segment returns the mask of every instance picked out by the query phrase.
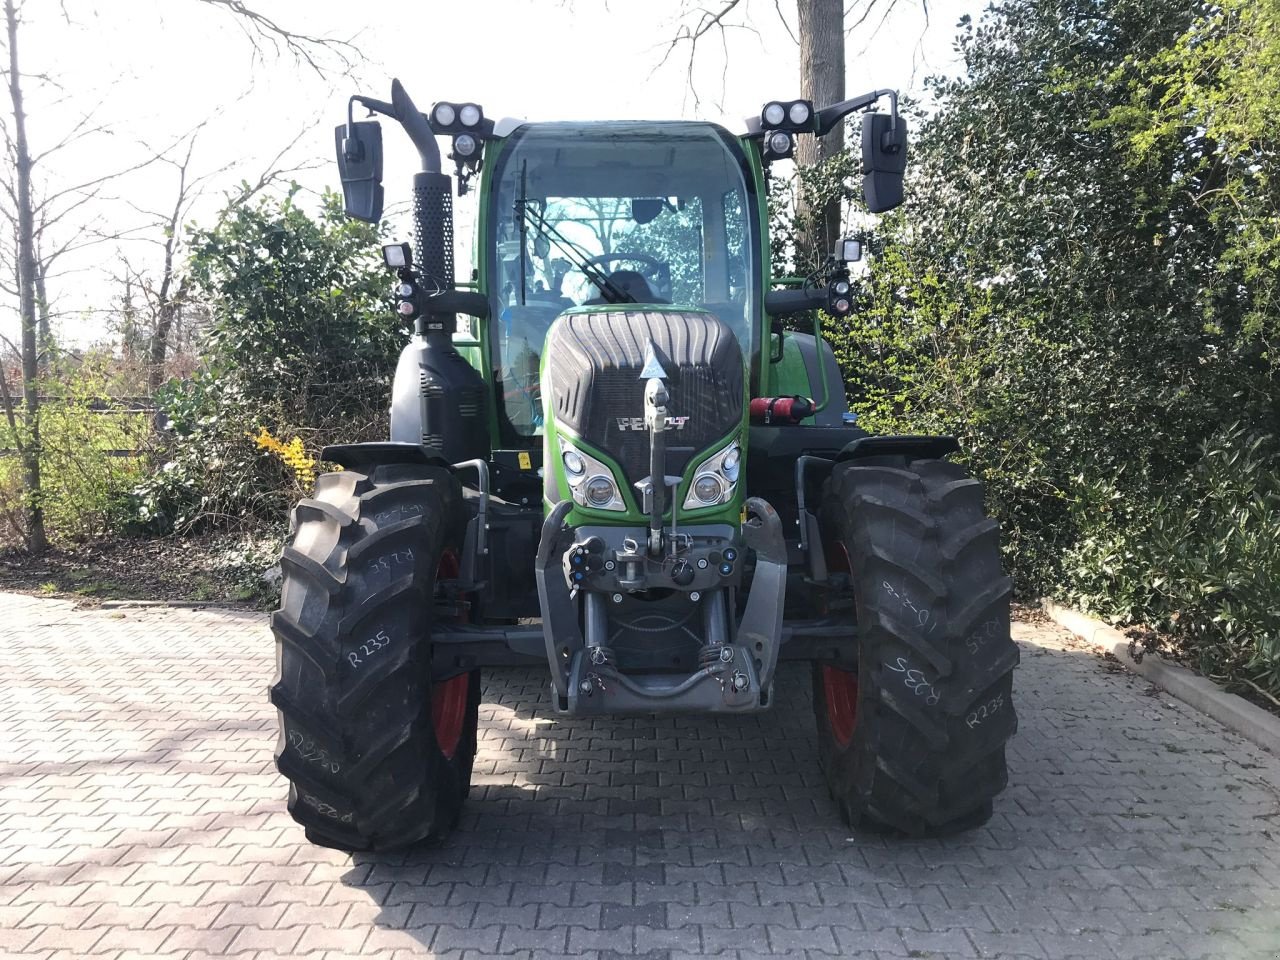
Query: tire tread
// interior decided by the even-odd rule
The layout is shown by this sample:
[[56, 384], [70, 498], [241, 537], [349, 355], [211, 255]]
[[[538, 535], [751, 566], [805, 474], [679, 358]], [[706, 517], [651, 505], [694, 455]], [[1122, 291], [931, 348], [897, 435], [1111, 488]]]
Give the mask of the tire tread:
[[[814, 665], [814, 700], [821, 760], [830, 790], [847, 821], [855, 827], [920, 836], [943, 836], [979, 825], [991, 815], [993, 798], [1008, 784], [1004, 745], [1017, 728], [1010, 678], [1020, 656], [1008, 630], [1011, 583], [1001, 570], [997, 523], [984, 514], [982, 484], [947, 461], [883, 457], [872, 463], [853, 461], [836, 465], [826, 488], [821, 518], [824, 535], [843, 541], [850, 558], [853, 592], [859, 626], [858, 717], [851, 742], [839, 745], [830, 731], [820, 664]], [[904, 665], [926, 679], [926, 697], [899, 681]], [[999, 696], [998, 707], [975, 724], [972, 717]]]

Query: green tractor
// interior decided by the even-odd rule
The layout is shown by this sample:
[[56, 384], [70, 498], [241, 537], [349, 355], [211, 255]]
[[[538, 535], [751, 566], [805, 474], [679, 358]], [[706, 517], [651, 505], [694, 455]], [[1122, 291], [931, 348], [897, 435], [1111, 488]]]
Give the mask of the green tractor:
[[[780, 660], [811, 662], [819, 757], [835, 804], [851, 827], [916, 836], [947, 834], [985, 823], [1006, 780], [1005, 743], [1016, 729], [1010, 682], [1019, 654], [1010, 637], [1010, 581], [1002, 574], [996, 522], [985, 515], [982, 485], [945, 458], [959, 448], [950, 436], [868, 436], [848, 413], [840, 371], [816, 321], [810, 334], [783, 326], [792, 314], [848, 316], [856, 301], [848, 267], [859, 244], [844, 240], [822, 271], [791, 285], [770, 273], [766, 199], [769, 163], [790, 156], [798, 137], [823, 135], [860, 110], [864, 197], [874, 213], [901, 203], [908, 131], [891, 90], [819, 108], [804, 100], [768, 103], [740, 135], [706, 122], [530, 123], [488, 119], [478, 104], [438, 102], [423, 114], [396, 80], [390, 102], [355, 95], [335, 138], [348, 215], [375, 223], [382, 217], [382, 138], [377, 120], [354, 120], [355, 105], [399, 121], [422, 159], [412, 187], [416, 240], [382, 248], [396, 279], [397, 313], [414, 330], [395, 371], [389, 441], [327, 447], [321, 457], [344, 468], [322, 476], [293, 513], [280, 608], [272, 617], [280, 674], [270, 693], [281, 719], [277, 764], [290, 783], [288, 808], [312, 842], [347, 850], [386, 850], [445, 837], [457, 821], [475, 758], [482, 668], [541, 663], [549, 672], [548, 709], [570, 717], [759, 712], [772, 706]], [[455, 282], [453, 179], [479, 192], [471, 281]], [[454, 177], [443, 171], [437, 137], [450, 137]]]

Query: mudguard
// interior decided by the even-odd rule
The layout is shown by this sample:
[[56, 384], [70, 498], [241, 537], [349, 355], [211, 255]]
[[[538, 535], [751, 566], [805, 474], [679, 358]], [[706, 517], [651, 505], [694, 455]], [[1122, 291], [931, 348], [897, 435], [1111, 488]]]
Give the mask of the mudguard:
[[452, 469], [452, 465], [446, 460], [438, 449], [408, 442], [368, 442], [364, 443], [331, 445], [323, 448], [320, 455], [320, 460], [336, 463], [347, 469], [364, 470], [382, 464], [407, 463], [430, 464]]
[[836, 463], [852, 460], [880, 456], [908, 456], [920, 459], [940, 459], [960, 449], [958, 441], [951, 436], [907, 435], [866, 436], [853, 440], [842, 449], [835, 459]]

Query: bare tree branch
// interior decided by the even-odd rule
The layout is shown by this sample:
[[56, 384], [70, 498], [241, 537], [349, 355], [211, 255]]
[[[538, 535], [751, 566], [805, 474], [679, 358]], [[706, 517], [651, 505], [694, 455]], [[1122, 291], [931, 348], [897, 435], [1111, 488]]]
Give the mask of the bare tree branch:
[[774, 0], [775, 10], [779, 20], [788, 34], [793, 43], [799, 45], [799, 40], [795, 33], [792, 29], [781, 7], [781, 0]]
[[282, 47], [306, 64], [319, 75], [324, 76], [325, 72], [315, 55], [322, 51], [333, 53], [342, 64], [344, 72], [348, 72], [362, 57], [360, 51], [350, 42], [331, 37], [318, 36], [288, 29], [269, 17], [252, 8], [243, 0], [196, 0], [202, 3], [225, 10], [236, 17], [237, 23], [253, 45], [256, 52], [260, 51], [264, 42], [270, 44], [277, 54]]
[[[711, 30], [718, 30], [724, 43], [725, 18], [741, 4], [744, 0], [722, 0], [720, 7], [715, 9], [699, 6], [688, 12], [697, 14], [697, 19], [692, 23], [682, 22], [667, 46], [663, 55], [653, 72], [664, 66], [676, 50], [683, 45], [687, 45], [688, 51], [686, 71], [690, 92], [693, 96], [696, 108], [702, 104], [693, 79], [693, 69], [699, 43]], [[725, 91], [722, 85], [721, 98]]]
[[83, 113], [81, 117], [70, 129], [62, 139], [34, 156], [32, 160], [33, 167], [38, 165], [42, 160], [75, 142], [98, 133], [108, 132], [109, 127], [104, 124], [89, 126], [90, 121], [97, 115], [104, 102], [100, 100], [92, 109]]

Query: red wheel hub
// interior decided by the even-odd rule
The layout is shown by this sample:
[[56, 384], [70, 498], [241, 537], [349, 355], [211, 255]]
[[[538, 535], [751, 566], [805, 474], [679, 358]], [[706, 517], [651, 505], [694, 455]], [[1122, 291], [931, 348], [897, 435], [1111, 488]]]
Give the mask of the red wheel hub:
[[469, 675], [464, 673], [433, 685], [431, 697], [432, 722], [437, 743], [442, 753], [451, 760], [460, 744], [469, 698]]
[[[857, 674], [834, 666], [823, 665], [823, 684], [829, 724], [833, 737], [839, 747], [846, 747], [851, 742], [857, 722], [858, 690]], [[848, 550], [842, 540], [826, 540], [826, 560], [830, 570], [852, 572], [852, 566]]]
[[[445, 757], [452, 759], [460, 743], [467, 713], [470, 689], [470, 675], [464, 673], [434, 684], [431, 691], [431, 704], [432, 722], [437, 745]], [[436, 579], [457, 579], [461, 570], [456, 553], [446, 549], [442, 554], [437, 568]], [[460, 616], [458, 621], [464, 621], [466, 616]]]
[[856, 673], [825, 664], [822, 668], [823, 674], [823, 683], [829, 726], [836, 744], [841, 747], [847, 747], [851, 741], [857, 724], [858, 686]]

